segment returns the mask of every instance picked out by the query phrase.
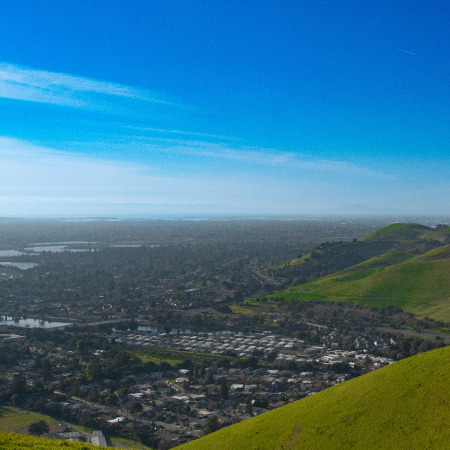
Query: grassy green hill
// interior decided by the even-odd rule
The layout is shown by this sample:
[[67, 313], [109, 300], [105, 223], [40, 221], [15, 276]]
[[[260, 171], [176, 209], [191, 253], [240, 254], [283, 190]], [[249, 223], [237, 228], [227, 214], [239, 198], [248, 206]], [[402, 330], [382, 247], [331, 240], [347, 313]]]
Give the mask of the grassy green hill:
[[394, 241], [411, 241], [433, 235], [433, 230], [427, 226], [411, 223], [396, 223], [398, 224], [393, 224], [376, 231], [361, 239], [361, 241], [387, 241], [385, 240]]
[[450, 228], [443, 226], [432, 228], [416, 224], [394, 224], [372, 233], [359, 241], [321, 244], [310, 252], [285, 264], [273, 269], [272, 274], [279, 277], [288, 277], [293, 280], [292, 287], [271, 297], [283, 297], [289, 300], [316, 300], [354, 303], [370, 307], [379, 307], [394, 306], [422, 318], [428, 317], [439, 321], [450, 322]]
[[356, 303], [371, 307], [384, 307], [391, 305], [417, 315], [422, 318], [427, 317], [446, 322], [450, 322], [450, 245], [446, 245], [421, 255], [417, 255], [407, 252], [389, 252], [349, 268], [290, 289], [289, 293], [291, 298], [295, 298], [294, 293], [299, 292], [299, 300], [304, 296], [311, 296], [315, 299], [327, 301], [334, 301]]
[[325, 390], [319, 393], [211, 434], [177, 448], [182, 449], [241, 450], [286, 449], [440, 449], [449, 448], [450, 436], [450, 382], [448, 376], [450, 372], [450, 346], [415, 356]]
[[423, 254], [443, 245], [450, 244], [450, 229], [445, 224], [432, 228], [421, 225], [404, 223], [405, 224], [393, 224], [370, 234], [362, 239], [349, 242], [325, 242], [316, 247], [309, 252], [296, 258], [271, 268], [267, 271], [268, 275], [283, 279], [291, 285], [297, 285], [309, 282], [316, 278], [325, 276], [356, 265], [375, 257], [391, 252], [410, 253], [416, 255]]

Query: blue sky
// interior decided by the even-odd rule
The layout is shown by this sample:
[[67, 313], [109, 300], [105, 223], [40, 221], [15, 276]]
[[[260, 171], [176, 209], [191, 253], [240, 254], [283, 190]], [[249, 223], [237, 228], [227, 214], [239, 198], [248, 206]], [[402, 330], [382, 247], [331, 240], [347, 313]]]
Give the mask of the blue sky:
[[251, 215], [256, 216], [366, 214], [411, 215], [450, 215], [450, 33], [448, 29], [450, 3], [439, 1], [279, 1], [78, 1], [55, 0], [44, 2], [18, 0], [2, 6], [0, 21], [0, 216], [88, 216]]

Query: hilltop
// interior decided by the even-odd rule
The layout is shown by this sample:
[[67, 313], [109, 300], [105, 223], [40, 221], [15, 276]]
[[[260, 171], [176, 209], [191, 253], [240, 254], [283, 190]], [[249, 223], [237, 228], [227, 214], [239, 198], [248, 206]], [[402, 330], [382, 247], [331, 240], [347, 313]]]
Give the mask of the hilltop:
[[434, 231], [439, 231], [423, 225], [412, 223], [396, 223], [383, 228], [372, 233], [361, 239], [361, 241], [394, 241], [409, 242], [424, 238], [427, 236], [432, 237]]
[[448, 376], [450, 372], [450, 347], [445, 347], [408, 358], [381, 369], [343, 383], [314, 395], [221, 430], [176, 448], [183, 449], [218, 449], [224, 450], [257, 449], [319, 449], [328, 448], [339, 449], [358, 448], [437, 449], [447, 448], [450, 437], [450, 400]]
[[412, 224], [394, 224], [372, 233], [359, 241], [322, 244], [306, 254], [281, 266], [273, 271], [273, 275], [298, 276], [294, 282], [296, 286], [273, 296], [283, 296], [288, 299], [334, 301], [360, 304], [371, 307], [381, 307], [392, 306], [414, 314], [421, 318], [427, 317], [440, 321], [450, 321], [450, 228], [442, 226], [433, 229], [422, 225]]

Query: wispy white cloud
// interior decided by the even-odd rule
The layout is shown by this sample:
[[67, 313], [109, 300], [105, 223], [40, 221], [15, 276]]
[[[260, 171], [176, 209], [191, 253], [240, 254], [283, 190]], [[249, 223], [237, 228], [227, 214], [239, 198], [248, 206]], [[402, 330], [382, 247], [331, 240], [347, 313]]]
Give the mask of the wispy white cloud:
[[192, 136], [197, 136], [201, 137], [218, 139], [229, 140], [242, 140], [239, 138], [221, 135], [212, 134], [197, 132], [188, 131], [180, 130], [172, 130], [156, 128], [145, 127], [131, 126], [126, 126], [126, 128], [135, 130], [142, 131], [154, 132], [164, 134], [170, 134]]
[[404, 53], [407, 54], [414, 56], [418, 56], [416, 54], [410, 51], [403, 49], [399, 47], [394, 47], [395, 49]]
[[[151, 166], [134, 163], [128, 163], [88, 157], [78, 154], [51, 149], [20, 140], [0, 136], [0, 207], [1, 215], [107, 215], [122, 214], [138, 216], [147, 214], [180, 213], [190, 210], [222, 213], [231, 212], [236, 213], [244, 202], [250, 208], [261, 189], [251, 180], [247, 180], [243, 177], [226, 178], [219, 179], [214, 176], [206, 176], [199, 178], [197, 174], [167, 176]], [[243, 197], [242, 192], [248, 192]]]
[[123, 188], [130, 182], [129, 192], [137, 191], [149, 182], [152, 177], [156, 183], [162, 181], [162, 177], [150, 176], [151, 170], [139, 164], [114, 162], [103, 159], [87, 157], [80, 154], [60, 151], [39, 146], [20, 140], [0, 137], [0, 190], [3, 195], [8, 193], [18, 197], [22, 195], [37, 197], [44, 196], [58, 197], [97, 198], [105, 196], [120, 197], [125, 192]]
[[[355, 174], [385, 179], [394, 177], [392, 175], [379, 172], [363, 167], [361, 167], [349, 162], [315, 158], [310, 155], [302, 153], [278, 151], [274, 149], [266, 148], [243, 146], [232, 146], [222, 143], [215, 143], [199, 141], [166, 140], [166, 144], [165, 148], [168, 150], [174, 149], [180, 153], [207, 158], [233, 160], [249, 164], [271, 166], [275, 168], [288, 167], [286, 168], [320, 171], [331, 171], [357, 175]], [[158, 148], [162, 147], [160, 141]]]
[[[239, 145], [233, 145], [232, 143], [191, 139], [179, 139], [168, 137], [161, 137], [123, 134], [115, 136], [105, 142], [67, 142], [63, 144], [65, 148], [79, 149], [88, 148], [99, 150], [107, 146], [111, 153], [133, 155], [134, 160], [144, 163], [154, 163], [162, 167], [166, 158], [175, 157], [184, 158], [183, 165], [195, 165], [201, 162], [207, 165], [218, 167], [222, 170], [230, 172], [238, 166], [243, 170], [250, 170], [259, 166], [264, 166], [269, 170], [296, 170], [305, 172], [339, 173], [348, 175], [368, 177], [374, 179], [394, 179], [394, 175], [377, 171], [345, 161], [331, 160], [316, 158], [309, 154], [294, 152], [285, 152], [270, 148]], [[186, 157], [192, 157], [186, 161]]]
[[188, 154], [208, 158], [216, 158], [234, 160], [252, 164], [278, 166], [293, 161], [297, 155], [289, 152], [280, 152], [270, 151], [267, 149], [248, 147], [233, 148], [223, 144], [217, 143], [212, 143], [197, 141], [187, 142], [182, 146], [177, 147]]
[[[126, 129], [139, 131], [140, 136], [130, 134], [122, 137], [129, 145], [123, 147], [124, 154], [136, 155], [169, 153], [182, 156], [193, 156], [208, 161], [220, 160], [256, 166], [265, 166], [275, 168], [285, 168], [314, 171], [333, 172], [382, 178], [388, 178], [387, 174], [382, 174], [349, 162], [319, 159], [306, 154], [279, 151], [274, 149], [238, 145], [234, 145], [238, 139], [226, 136], [179, 129], [172, 129], [126, 125], [121, 126]], [[0, 97], [12, 99], [84, 108], [99, 108], [105, 98], [122, 99], [155, 103], [167, 103], [164, 99], [147, 90], [65, 74], [32, 69], [12, 64], [0, 63]], [[105, 142], [93, 143], [80, 142], [72, 144], [75, 149], [87, 145], [105, 146]], [[147, 160], [143, 159], [143, 163], [151, 162], [151, 157]], [[106, 136], [107, 142], [115, 138]]]
[[137, 204], [165, 204], [169, 203], [184, 204], [220, 202], [228, 202], [235, 196], [238, 186], [232, 184], [238, 178], [217, 180], [215, 176], [198, 177], [198, 173], [182, 176], [178, 173], [166, 176], [166, 172], [175, 172], [178, 167], [172, 166], [164, 169], [150, 164], [134, 163], [90, 157], [77, 153], [61, 151], [37, 145], [21, 140], [0, 136], [0, 211], [2, 201], [10, 200], [20, 202], [32, 200], [53, 202], [74, 201], [91, 203], [100, 201], [112, 204], [130, 203]]
[[83, 108], [92, 107], [96, 104], [99, 96], [104, 96], [164, 104], [171, 104], [171, 102], [156, 94], [147, 90], [109, 82], [95, 80], [66, 74], [33, 69], [0, 61], [0, 97], [19, 100]]
[[[20, 140], [0, 136], [0, 215], [94, 215], [116, 215], [139, 216], [150, 214], [204, 213], [209, 214], [280, 214], [325, 213], [340, 204], [361, 204], [399, 208], [403, 205], [415, 205], [415, 201], [431, 205], [448, 203], [448, 192], [426, 192], [425, 185], [418, 192], [398, 191], [397, 196], [386, 196], [386, 189], [394, 190], [397, 183], [380, 183], [376, 177], [354, 176], [357, 169], [335, 161], [317, 161], [313, 162], [323, 170], [339, 171], [329, 175], [307, 177], [307, 168], [289, 173], [276, 170], [277, 167], [289, 167], [297, 162], [297, 155], [289, 153], [273, 154], [268, 151], [262, 155], [255, 150], [242, 153], [228, 149], [225, 157], [246, 166], [246, 170], [218, 174], [203, 167], [199, 169], [192, 165], [187, 170], [179, 168], [185, 164], [173, 155], [161, 164], [160, 158], [144, 163], [134, 163], [84, 156], [80, 153], [57, 150]], [[267, 160], [261, 164], [271, 164], [273, 170], [262, 167], [260, 171], [254, 164], [258, 157]], [[200, 155], [206, 159], [219, 159], [217, 148], [209, 154], [205, 151]]]

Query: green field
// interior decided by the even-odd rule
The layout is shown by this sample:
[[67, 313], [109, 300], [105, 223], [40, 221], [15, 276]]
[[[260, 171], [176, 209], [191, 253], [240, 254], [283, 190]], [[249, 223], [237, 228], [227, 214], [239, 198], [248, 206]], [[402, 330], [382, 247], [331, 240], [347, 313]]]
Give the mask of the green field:
[[156, 364], [160, 364], [163, 362], [167, 363], [173, 367], [183, 362], [183, 359], [177, 358], [172, 358], [168, 356], [161, 355], [157, 353], [146, 352], [140, 351], [136, 351], [135, 354], [144, 364], [148, 362], [152, 362]]
[[11, 408], [5, 408], [0, 410], [0, 432], [13, 432], [36, 421], [43, 420], [49, 423], [55, 421], [50, 417], [25, 411], [17, 411]]
[[303, 449], [432, 449], [441, 450], [449, 447], [450, 437], [450, 382], [448, 376], [450, 372], [450, 346], [411, 357], [290, 404], [216, 432], [176, 448], [181, 450], [196, 449], [246, 450]]

